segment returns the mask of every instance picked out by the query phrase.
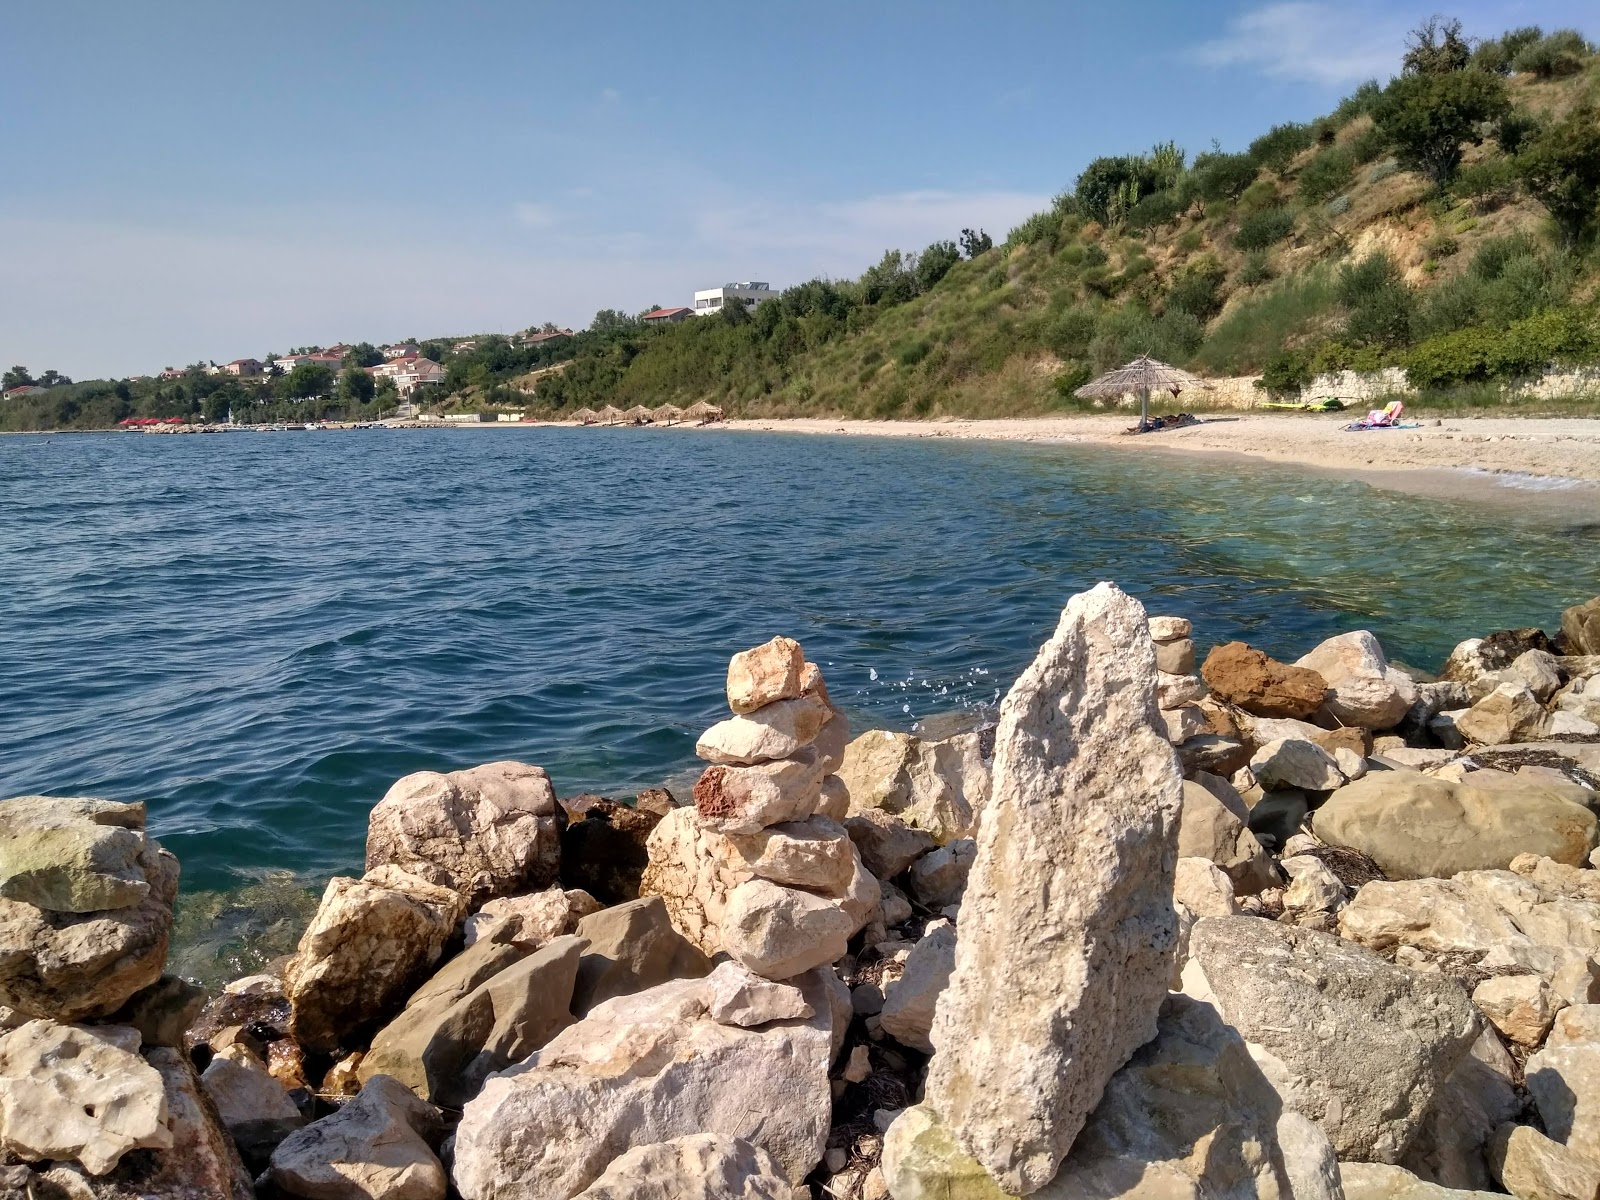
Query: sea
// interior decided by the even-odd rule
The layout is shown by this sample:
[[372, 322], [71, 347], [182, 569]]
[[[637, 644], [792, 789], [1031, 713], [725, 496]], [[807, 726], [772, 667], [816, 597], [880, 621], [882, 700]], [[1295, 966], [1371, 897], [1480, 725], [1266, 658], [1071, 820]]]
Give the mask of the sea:
[[367, 810], [404, 774], [512, 758], [545, 766], [562, 794], [691, 787], [696, 734], [726, 713], [722, 692], [728, 655], [781, 633], [799, 639], [855, 728], [925, 729], [986, 720], [1076, 591], [1112, 579], [1155, 612], [1191, 618], [1200, 647], [1237, 637], [1289, 660], [1331, 634], [1367, 627], [1399, 661], [1434, 669], [1458, 639], [1504, 627], [1556, 625], [1561, 609], [1600, 591], [1600, 524], [1529, 517], [1514, 506], [1418, 497], [1286, 466], [1105, 448], [927, 439], [621, 428], [310, 431], [189, 436], [122, 434], [0, 436], [0, 794], [96, 795], [147, 803], [150, 829], [183, 863], [177, 967], [201, 979], [238, 973], [290, 948], [327, 877], [361, 871]]

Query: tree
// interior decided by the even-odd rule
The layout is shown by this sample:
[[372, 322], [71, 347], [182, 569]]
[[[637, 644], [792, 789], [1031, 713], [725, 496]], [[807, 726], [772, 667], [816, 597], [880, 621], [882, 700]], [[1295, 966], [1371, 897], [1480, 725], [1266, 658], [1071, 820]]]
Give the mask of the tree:
[[236, 382], [231, 381], [213, 390], [202, 399], [201, 411], [208, 423], [219, 423], [225, 420], [234, 406], [245, 398], [244, 389]]
[[1337, 297], [1348, 313], [1343, 337], [1349, 344], [1360, 347], [1393, 348], [1406, 345], [1411, 339], [1415, 300], [1394, 262], [1386, 253], [1378, 252], [1357, 263], [1347, 263], [1341, 270], [1337, 285]]
[[3, 377], [3, 389], [8, 390], [14, 388], [34, 385], [34, 380], [26, 368], [20, 365], [16, 365], [6, 371]]
[[749, 324], [752, 319], [749, 308], [741, 297], [730, 296], [725, 299], [718, 316], [725, 325], [738, 326]]
[[53, 369], [49, 369], [42, 373], [40, 377], [35, 381], [38, 386], [49, 388], [59, 386], [70, 385], [72, 380]]
[[347, 404], [364, 405], [372, 400], [376, 390], [376, 385], [372, 376], [365, 370], [350, 365], [342, 373], [339, 380], [339, 398]]
[[342, 365], [346, 368], [375, 366], [383, 361], [383, 355], [375, 346], [368, 342], [361, 342], [349, 348], [344, 357]]
[[609, 308], [597, 311], [589, 327], [591, 331], [602, 335], [630, 331], [638, 325], [636, 319], [619, 310]]
[[334, 374], [328, 367], [312, 363], [303, 363], [294, 367], [284, 378], [282, 384], [283, 394], [290, 399], [311, 399], [329, 394], [334, 385]]
[[1472, 50], [1461, 34], [1462, 26], [1459, 20], [1445, 20], [1435, 15], [1408, 35], [1406, 52], [1403, 59], [1403, 72], [1413, 75], [1441, 75], [1466, 69], [1472, 59]]
[[930, 244], [916, 260], [915, 274], [919, 290], [925, 292], [937, 284], [962, 257], [954, 242], [946, 240]]
[[976, 231], [965, 227], [961, 232], [959, 243], [962, 253], [969, 259], [975, 258], [993, 247], [993, 239], [981, 228]]
[[1517, 170], [1530, 194], [1546, 207], [1569, 247], [1578, 244], [1591, 230], [1600, 214], [1600, 114], [1585, 104], [1531, 138], [1516, 159]]
[[1374, 110], [1375, 124], [1394, 148], [1403, 166], [1426, 176], [1440, 189], [1449, 183], [1460, 166], [1464, 143], [1480, 144], [1484, 124], [1497, 121], [1511, 110], [1505, 84], [1499, 76], [1476, 70], [1461, 70], [1443, 74], [1408, 74], [1395, 78]]

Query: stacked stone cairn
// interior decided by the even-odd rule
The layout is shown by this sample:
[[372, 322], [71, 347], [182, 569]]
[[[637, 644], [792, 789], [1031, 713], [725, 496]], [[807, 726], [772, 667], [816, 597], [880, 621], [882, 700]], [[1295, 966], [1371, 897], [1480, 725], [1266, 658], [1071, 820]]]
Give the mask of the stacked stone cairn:
[[732, 656], [725, 689], [733, 716], [708, 728], [698, 741], [695, 752], [710, 764], [693, 788], [694, 805], [668, 814], [652, 831], [641, 891], [663, 897], [677, 927], [706, 954], [724, 952], [758, 976], [779, 981], [843, 958], [850, 940], [879, 908], [880, 889], [843, 824], [849, 797], [837, 776], [849, 738], [847, 719], [833, 707], [817, 665], [807, 662], [798, 642], [777, 636], [765, 644]]

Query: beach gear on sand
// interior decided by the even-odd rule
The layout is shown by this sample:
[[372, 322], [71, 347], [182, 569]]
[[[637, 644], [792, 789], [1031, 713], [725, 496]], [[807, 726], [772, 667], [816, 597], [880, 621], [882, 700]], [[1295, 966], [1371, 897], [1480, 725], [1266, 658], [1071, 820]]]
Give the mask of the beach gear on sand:
[[1402, 424], [1401, 419], [1404, 409], [1404, 402], [1398, 400], [1389, 402], [1383, 410], [1370, 410], [1366, 417], [1344, 427], [1349, 431], [1361, 431], [1370, 429], [1421, 428], [1415, 424]]
[[1344, 402], [1332, 397], [1328, 397], [1315, 401], [1264, 401], [1258, 406], [1264, 409], [1280, 411], [1332, 412], [1343, 411], [1346, 406]]
[[1150, 420], [1148, 410], [1149, 394], [1154, 390], [1167, 390], [1175, 397], [1184, 390], [1208, 389], [1212, 386], [1201, 378], [1146, 356], [1141, 356], [1124, 366], [1105, 374], [1076, 390], [1075, 395], [1081, 398], [1116, 399], [1135, 393], [1140, 399], [1140, 421], [1137, 432], [1148, 431]]

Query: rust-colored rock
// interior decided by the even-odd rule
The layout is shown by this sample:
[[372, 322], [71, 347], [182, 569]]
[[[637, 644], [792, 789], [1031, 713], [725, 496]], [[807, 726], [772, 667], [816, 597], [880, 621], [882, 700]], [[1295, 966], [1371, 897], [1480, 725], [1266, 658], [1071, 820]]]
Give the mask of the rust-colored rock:
[[1314, 713], [1322, 706], [1327, 694], [1327, 684], [1316, 671], [1277, 662], [1261, 651], [1241, 642], [1230, 642], [1213, 648], [1202, 665], [1201, 673], [1206, 683], [1218, 697], [1254, 715], [1268, 717], [1304, 718]]

